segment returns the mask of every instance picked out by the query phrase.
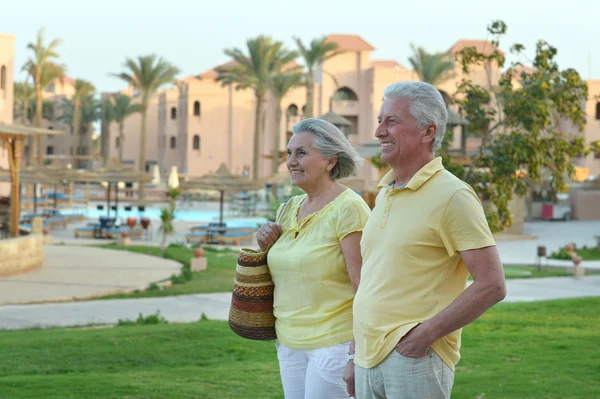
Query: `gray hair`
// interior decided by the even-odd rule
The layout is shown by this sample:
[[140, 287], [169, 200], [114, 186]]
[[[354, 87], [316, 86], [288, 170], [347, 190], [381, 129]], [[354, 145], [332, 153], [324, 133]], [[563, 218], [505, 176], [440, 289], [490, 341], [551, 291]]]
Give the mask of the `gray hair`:
[[435, 87], [428, 83], [422, 82], [399, 82], [387, 86], [384, 91], [384, 99], [405, 97], [411, 99], [410, 108], [410, 113], [416, 120], [417, 127], [422, 128], [433, 123], [437, 128], [432, 149], [434, 153], [441, 148], [442, 143], [446, 129], [448, 114], [445, 103], [440, 93]]
[[315, 137], [314, 146], [324, 158], [337, 158], [337, 163], [330, 172], [330, 177], [334, 180], [345, 178], [356, 174], [359, 168], [362, 164], [363, 160], [342, 132], [334, 125], [322, 119], [310, 118], [301, 121], [294, 125], [292, 129], [294, 135], [303, 132], [311, 132]]

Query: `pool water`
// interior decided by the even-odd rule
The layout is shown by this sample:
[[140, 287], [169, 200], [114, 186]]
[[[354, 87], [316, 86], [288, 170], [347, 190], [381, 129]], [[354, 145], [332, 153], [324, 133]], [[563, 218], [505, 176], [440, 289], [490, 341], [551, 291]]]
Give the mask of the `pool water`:
[[[182, 209], [175, 211], [175, 218], [180, 221], [206, 223], [219, 221], [219, 210], [204, 210]], [[123, 221], [129, 217], [137, 217], [135, 218], [147, 217], [153, 220], [160, 220], [161, 209], [153, 207], [146, 207], [144, 211], [140, 212], [136, 207], [129, 211], [125, 211], [120, 207], [118, 215]], [[222, 221], [230, 227], [256, 227], [256, 225], [266, 223], [267, 219], [263, 217], [243, 217], [245, 218], [226, 217], [226, 212]], [[99, 210], [94, 207], [85, 208], [84, 214], [89, 218], [96, 219], [107, 216], [107, 209]], [[77, 209], [62, 209], [62, 213], [76, 212], [81, 211], [81, 207]], [[115, 216], [115, 211], [111, 209], [110, 214], [111, 218]]]

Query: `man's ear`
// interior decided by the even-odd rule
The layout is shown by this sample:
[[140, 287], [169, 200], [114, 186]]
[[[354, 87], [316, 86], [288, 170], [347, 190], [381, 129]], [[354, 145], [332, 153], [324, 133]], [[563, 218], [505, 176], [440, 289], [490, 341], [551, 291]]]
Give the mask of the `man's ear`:
[[437, 126], [433, 124], [430, 124], [426, 129], [425, 133], [423, 137], [423, 142], [428, 143], [432, 143], [434, 142], [437, 131]]

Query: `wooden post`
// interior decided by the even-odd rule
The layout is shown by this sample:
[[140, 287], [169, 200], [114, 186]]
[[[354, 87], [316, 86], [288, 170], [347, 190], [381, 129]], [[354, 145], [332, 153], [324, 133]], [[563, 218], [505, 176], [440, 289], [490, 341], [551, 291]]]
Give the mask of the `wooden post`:
[[73, 189], [73, 184], [71, 181], [68, 186], [68, 203], [69, 207], [72, 207], [72, 203]]
[[11, 179], [11, 208], [10, 231], [12, 237], [19, 237], [20, 207], [20, 163], [22, 155], [23, 143], [23, 138], [12, 138], [7, 140], [6, 147], [8, 151], [8, 155]]

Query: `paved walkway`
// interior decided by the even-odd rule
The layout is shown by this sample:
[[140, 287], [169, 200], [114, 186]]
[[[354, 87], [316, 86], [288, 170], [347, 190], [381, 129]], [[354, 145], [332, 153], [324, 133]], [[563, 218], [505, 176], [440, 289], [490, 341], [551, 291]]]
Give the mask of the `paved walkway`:
[[[0, 329], [16, 329], [38, 327], [58, 327], [81, 326], [93, 324], [117, 324], [119, 319], [136, 319], [141, 312], [145, 316], [159, 312], [170, 322], [191, 322], [198, 321], [203, 313], [211, 320], [227, 320], [231, 297], [230, 293], [215, 293], [156, 298], [113, 300], [105, 300], [52, 304], [0, 306]], [[507, 280], [508, 295], [504, 302], [521, 302], [565, 298], [600, 296], [600, 275], [577, 280], [569, 277]]]
[[43, 266], [28, 273], [0, 278], [0, 304], [51, 301], [71, 300], [77, 298], [87, 298], [117, 291], [125, 291], [146, 288], [150, 283], [167, 279], [173, 274], [178, 274], [182, 266], [177, 262], [163, 258], [123, 251], [81, 246], [55, 245], [45, 245], [45, 262]]

